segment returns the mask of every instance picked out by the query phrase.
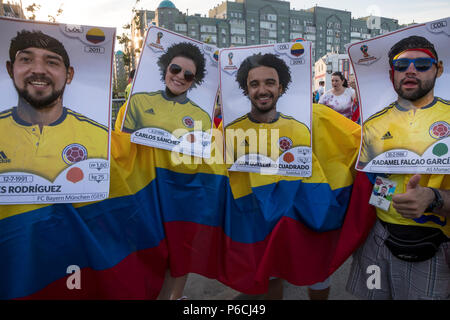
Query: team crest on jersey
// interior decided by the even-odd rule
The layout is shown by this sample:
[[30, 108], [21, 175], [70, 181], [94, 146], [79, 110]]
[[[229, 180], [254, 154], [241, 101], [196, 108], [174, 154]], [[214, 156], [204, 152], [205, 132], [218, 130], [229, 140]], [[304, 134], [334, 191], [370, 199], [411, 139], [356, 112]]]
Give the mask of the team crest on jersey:
[[433, 123], [430, 127], [429, 132], [432, 138], [437, 139], [442, 139], [448, 137], [450, 134], [450, 126], [447, 122], [443, 121]]
[[292, 140], [287, 137], [281, 137], [278, 142], [279, 143], [279, 147], [282, 151], [286, 151], [290, 149], [292, 146]]
[[88, 155], [87, 150], [85, 147], [79, 144], [70, 144], [63, 149], [62, 153], [62, 157], [65, 163], [70, 164], [68, 165], [81, 161], [86, 160]]
[[191, 117], [187, 116], [183, 118], [182, 121], [185, 127], [186, 126], [188, 128], [193, 128], [194, 126], [194, 121]]

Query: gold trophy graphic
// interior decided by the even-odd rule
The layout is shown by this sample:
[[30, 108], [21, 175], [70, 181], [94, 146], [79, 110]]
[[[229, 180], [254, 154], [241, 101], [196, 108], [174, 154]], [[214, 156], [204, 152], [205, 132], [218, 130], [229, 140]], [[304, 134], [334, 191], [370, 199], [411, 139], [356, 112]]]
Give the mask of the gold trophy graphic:
[[233, 65], [232, 58], [233, 58], [233, 54], [231, 51], [228, 55], [229, 63], [229, 65]]
[[157, 37], [156, 44], [160, 45], [160, 41], [163, 36], [163, 33], [162, 32], [158, 32], [157, 35]]

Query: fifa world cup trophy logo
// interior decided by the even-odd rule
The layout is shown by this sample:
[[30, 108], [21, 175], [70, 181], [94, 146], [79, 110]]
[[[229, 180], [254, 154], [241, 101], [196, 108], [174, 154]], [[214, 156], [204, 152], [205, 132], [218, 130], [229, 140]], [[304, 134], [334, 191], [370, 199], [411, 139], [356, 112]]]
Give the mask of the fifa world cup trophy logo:
[[162, 32], [158, 32], [157, 34], [157, 38], [156, 43], [159, 44], [160, 44], [160, 41], [163, 36], [163, 33]]
[[233, 56], [233, 54], [231, 51], [228, 55], [229, 63], [229, 65], [232, 65], [233, 64], [232, 60]]
[[369, 56], [368, 51], [368, 46], [366, 45], [362, 45], [360, 48], [360, 49], [366, 59]]

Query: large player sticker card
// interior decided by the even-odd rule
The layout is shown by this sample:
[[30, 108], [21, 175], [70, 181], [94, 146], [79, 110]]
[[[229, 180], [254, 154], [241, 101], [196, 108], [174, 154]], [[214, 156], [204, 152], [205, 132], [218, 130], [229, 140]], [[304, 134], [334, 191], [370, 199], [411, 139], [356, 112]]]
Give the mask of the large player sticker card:
[[[365, 41], [354, 43], [348, 46], [348, 52], [355, 72], [359, 93], [362, 117], [362, 140], [357, 165], [358, 170], [369, 172], [398, 173], [417, 173], [446, 174], [450, 173], [450, 115], [448, 111], [450, 106], [450, 92], [449, 88], [450, 74], [450, 17], [426, 23], [412, 26]], [[389, 62], [390, 48], [395, 63], [392, 67]]]
[[211, 141], [212, 117], [218, 89], [218, 50], [215, 46], [191, 39], [168, 30], [150, 25], [143, 47], [122, 126], [122, 131], [131, 133], [131, 142], [204, 158], [209, 158], [211, 151]]
[[0, 51], [1, 66], [0, 71], [0, 90], [2, 97], [0, 108], [0, 204], [26, 204], [90, 202], [107, 198], [109, 193], [110, 169], [110, 118], [112, 62], [115, 34], [115, 28], [108, 28], [80, 25], [57, 24], [6, 18], [0, 18], [0, 40], [3, 45]]
[[256, 172], [263, 174], [309, 177], [312, 173], [312, 137], [311, 133], [312, 101], [311, 46], [310, 42], [305, 41], [223, 49], [219, 53], [220, 95], [222, 102], [226, 153], [225, 159], [230, 171]]

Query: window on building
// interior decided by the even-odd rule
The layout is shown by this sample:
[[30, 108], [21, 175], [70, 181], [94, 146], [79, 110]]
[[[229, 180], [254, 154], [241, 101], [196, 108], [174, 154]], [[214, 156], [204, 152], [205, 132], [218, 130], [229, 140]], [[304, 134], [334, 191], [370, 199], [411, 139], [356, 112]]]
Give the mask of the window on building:
[[277, 15], [273, 14], [267, 14], [267, 20], [272, 21], [277, 21]]

